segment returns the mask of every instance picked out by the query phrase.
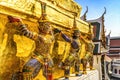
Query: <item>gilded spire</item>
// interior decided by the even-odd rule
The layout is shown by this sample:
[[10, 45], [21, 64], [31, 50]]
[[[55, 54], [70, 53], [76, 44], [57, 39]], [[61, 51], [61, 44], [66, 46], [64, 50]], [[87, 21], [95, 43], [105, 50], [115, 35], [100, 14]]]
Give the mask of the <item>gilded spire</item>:
[[42, 2], [41, 3], [41, 16], [38, 22], [48, 22], [46, 11], [46, 3]]
[[77, 26], [76, 19], [77, 14], [75, 12], [74, 17], [74, 18], [72, 30], [79, 30]]

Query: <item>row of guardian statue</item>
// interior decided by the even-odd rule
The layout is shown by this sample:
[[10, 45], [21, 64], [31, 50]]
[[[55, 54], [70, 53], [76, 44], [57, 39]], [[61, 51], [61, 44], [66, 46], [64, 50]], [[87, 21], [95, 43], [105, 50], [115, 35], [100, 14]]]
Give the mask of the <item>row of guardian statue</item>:
[[[58, 71], [55, 71], [55, 68], [59, 68], [59, 69], [63, 70], [64, 74], [64, 78], [65, 80], [69, 80], [70, 75], [71, 71], [70, 71], [72, 66], [73, 67], [75, 76], [80, 76], [83, 74], [87, 74], [86, 70], [87, 66], [87, 63], [89, 63], [89, 66], [90, 70], [93, 70], [93, 55], [94, 45], [92, 41], [92, 39], [93, 35], [91, 31], [91, 27], [89, 24], [89, 32], [87, 33], [82, 33], [75, 25], [70, 31], [71, 36], [69, 36], [62, 30], [61, 29], [52, 27], [49, 21], [47, 21], [46, 16], [46, 14], [42, 14], [42, 15], [39, 21], [38, 22], [39, 26], [38, 27], [39, 32], [33, 32], [28, 29], [21, 19], [12, 16], [8, 16], [8, 23], [13, 24], [11, 25], [16, 31], [13, 33], [22, 36], [24, 36], [34, 41], [35, 43], [35, 48], [29, 60], [23, 65], [22, 69], [19, 73], [17, 72], [16, 72], [18, 76], [16, 78], [14, 73], [13, 76], [12, 80], [35, 80], [33, 79], [37, 76], [41, 69], [42, 69], [43, 73], [42, 73], [46, 80], [53, 80], [54, 78], [54, 77], [53, 73]], [[60, 57], [62, 56], [58, 54], [58, 47], [63, 44], [58, 45], [58, 42], [60, 39], [61, 38], [63, 42], [66, 42], [70, 44], [70, 48], [67, 54], [61, 54], [65, 57]], [[84, 43], [84, 51], [81, 51], [83, 48], [81, 47]], [[81, 65], [83, 66], [82, 70], [80, 70]], [[52, 50], [52, 54], [50, 54], [51, 48]], [[50, 47], [53, 46], [52, 48]], [[25, 76], [26, 75], [28, 76]]]

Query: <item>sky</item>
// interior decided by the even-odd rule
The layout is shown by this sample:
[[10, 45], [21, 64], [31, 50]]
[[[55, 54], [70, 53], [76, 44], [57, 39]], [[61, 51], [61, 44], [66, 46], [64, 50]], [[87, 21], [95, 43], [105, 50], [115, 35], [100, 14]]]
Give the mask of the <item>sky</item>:
[[102, 15], [104, 11], [104, 7], [106, 7], [106, 13], [104, 17], [105, 17], [104, 21], [105, 19], [104, 26], [105, 24], [106, 36], [111, 30], [111, 37], [117, 37], [119, 36], [120, 38], [120, 0], [73, 0], [76, 2], [82, 7], [81, 16], [83, 15], [86, 10], [86, 6], [88, 6], [87, 20], [97, 19], [98, 18]]

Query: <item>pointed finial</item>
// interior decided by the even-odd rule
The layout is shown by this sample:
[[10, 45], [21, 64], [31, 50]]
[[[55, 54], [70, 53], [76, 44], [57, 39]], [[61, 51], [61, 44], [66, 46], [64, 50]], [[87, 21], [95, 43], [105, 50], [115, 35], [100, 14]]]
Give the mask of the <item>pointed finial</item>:
[[106, 7], [104, 7], [105, 12], [104, 10], [103, 15], [103, 17], [106, 13]]
[[78, 30], [76, 20], [76, 12], [74, 15], [73, 27], [72, 30]]
[[86, 10], [85, 15], [88, 11], [88, 6], [86, 6]]
[[76, 13], [72, 15], [74, 15], [74, 18], [72, 30], [72, 31], [70, 32], [75, 33], [79, 32], [79, 30], [77, 26], [76, 19], [76, 15], [77, 17]]
[[86, 21], [86, 15], [88, 12], [88, 6], [86, 6], [86, 10], [84, 14], [83, 15], [82, 17], [81, 15], [81, 19], [85, 21]]
[[41, 16], [39, 20], [37, 21], [40, 22], [48, 22], [48, 20], [46, 12], [46, 3], [42, 2], [41, 5]]

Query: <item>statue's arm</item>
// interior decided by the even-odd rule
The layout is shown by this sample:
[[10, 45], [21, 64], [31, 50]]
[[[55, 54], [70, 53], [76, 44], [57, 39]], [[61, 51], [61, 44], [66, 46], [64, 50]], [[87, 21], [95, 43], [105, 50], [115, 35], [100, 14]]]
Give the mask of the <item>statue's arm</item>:
[[62, 33], [61, 34], [64, 40], [71, 43], [72, 48], [76, 49], [80, 47], [79, 46], [78, 43], [74, 40], [69, 38], [69, 37]]
[[54, 34], [59, 33], [60, 35], [65, 41], [70, 42], [71, 42], [71, 40], [68, 36], [63, 33], [62, 32], [62, 31], [57, 28], [56, 28], [52, 31], [54, 31]]
[[66, 35], [62, 33], [61, 34], [62, 38], [67, 42], [71, 42], [71, 39]]
[[8, 16], [8, 20], [10, 24], [13, 24], [11, 25], [16, 27], [13, 27], [17, 30], [16, 33], [22, 35], [23, 35], [33, 40], [37, 40], [36, 39], [41, 41], [42, 40], [43, 42], [44, 38], [40, 35], [39, 35], [36, 33], [28, 30], [26, 26], [22, 21], [21, 19], [11, 16]]
[[85, 43], [87, 43], [87, 42], [83, 36], [81, 34], [80, 39], [81, 40]]
[[38, 35], [38, 34], [27, 29], [26, 25], [22, 24], [18, 27], [18, 29], [20, 34], [25, 36], [33, 40], [40, 39], [42, 40], [44, 38], [40, 35]]

